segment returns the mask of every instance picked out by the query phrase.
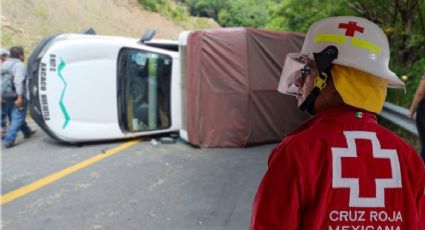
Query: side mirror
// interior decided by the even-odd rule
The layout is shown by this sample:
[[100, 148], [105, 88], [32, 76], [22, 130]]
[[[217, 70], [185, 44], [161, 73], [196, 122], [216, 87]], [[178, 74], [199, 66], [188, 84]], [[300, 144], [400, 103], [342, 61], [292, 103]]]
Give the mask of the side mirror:
[[156, 34], [156, 30], [150, 29], [148, 29], [144, 34], [142, 38], [140, 40], [141, 43], [145, 43], [147, 41], [151, 40], [155, 35]]
[[92, 35], [96, 35], [96, 33], [94, 29], [90, 27], [88, 28], [83, 29], [80, 33], [83, 34]]

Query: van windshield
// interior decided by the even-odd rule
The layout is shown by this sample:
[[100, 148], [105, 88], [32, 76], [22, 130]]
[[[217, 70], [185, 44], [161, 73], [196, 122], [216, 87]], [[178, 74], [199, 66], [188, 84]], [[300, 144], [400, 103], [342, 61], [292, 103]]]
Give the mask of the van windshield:
[[126, 48], [120, 51], [118, 59], [118, 91], [120, 127], [126, 131], [135, 132], [157, 130], [171, 127], [170, 106], [172, 58], [167, 55], [140, 50]]

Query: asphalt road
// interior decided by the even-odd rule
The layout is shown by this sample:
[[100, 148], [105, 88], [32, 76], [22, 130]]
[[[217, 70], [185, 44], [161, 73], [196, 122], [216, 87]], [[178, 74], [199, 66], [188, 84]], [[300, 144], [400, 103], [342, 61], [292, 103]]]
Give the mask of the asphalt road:
[[[72, 173], [2, 205], [2, 229], [9, 230], [42, 230], [108, 229], [163, 230], [170, 229], [177, 230], [206, 229], [212, 230], [225, 229], [248, 229], [249, 225], [253, 198], [267, 164], [267, 157], [275, 144], [262, 145], [246, 148], [216, 149], [199, 149], [182, 142], [152, 146], [148, 140], [142, 141]], [[21, 188], [33, 182], [48, 176], [93, 157], [107, 153], [129, 141], [100, 143], [77, 146], [60, 145], [39, 130], [32, 138], [24, 141], [20, 135], [18, 145], [10, 149], [2, 149], [1, 159], [2, 163], [2, 200], [5, 194], [15, 193]]]

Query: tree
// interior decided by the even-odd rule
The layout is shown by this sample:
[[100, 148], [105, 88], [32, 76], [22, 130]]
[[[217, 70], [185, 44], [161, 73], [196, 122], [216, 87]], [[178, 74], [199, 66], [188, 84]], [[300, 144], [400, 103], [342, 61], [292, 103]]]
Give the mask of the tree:
[[190, 14], [194, 16], [213, 18], [216, 20], [218, 19], [218, 15], [220, 11], [220, 10], [224, 9], [228, 7], [229, 0], [180, 0], [181, 2], [186, 3], [189, 8]]
[[319, 20], [332, 16], [338, 16], [342, 15], [349, 16], [353, 16], [354, 12], [346, 7], [343, 1], [325, 0], [285, 0], [278, 3], [274, 8], [270, 9], [271, 19], [266, 25], [266, 28], [273, 29], [277, 29], [298, 32], [306, 32], [311, 24]]
[[280, 1], [278, 0], [181, 0], [179, 1], [188, 5], [191, 15], [197, 16], [214, 18], [221, 26], [230, 27], [236, 26], [251, 27], [255, 27], [257, 28], [264, 27], [269, 18], [270, 9]]
[[267, 22], [269, 14], [268, 8], [271, 2], [270, 1], [254, 0], [234, 0], [230, 1], [228, 7], [221, 10], [218, 15], [218, 22], [222, 25], [228, 27], [238, 26], [249, 27], [254, 27], [259, 28], [264, 27]]

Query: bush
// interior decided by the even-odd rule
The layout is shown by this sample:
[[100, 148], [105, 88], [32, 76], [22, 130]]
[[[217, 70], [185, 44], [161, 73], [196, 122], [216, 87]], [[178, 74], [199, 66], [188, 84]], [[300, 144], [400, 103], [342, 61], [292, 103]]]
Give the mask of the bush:
[[158, 8], [159, 9], [158, 5], [163, 3], [165, 1], [163, 0], [138, 0], [138, 2], [142, 5], [143, 5], [144, 8], [148, 10], [158, 12]]
[[157, 12], [175, 22], [183, 22], [188, 21], [189, 15], [189, 14], [185, 8], [178, 6], [173, 6], [170, 0], [138, 0], [139, 3], [146, 9], [150, 11]]
[[187, 21], [189, 17], [188, 13], [183, 8], [179, 7], [176, 7], [171, 10], [171, 19], [178, 22]]

